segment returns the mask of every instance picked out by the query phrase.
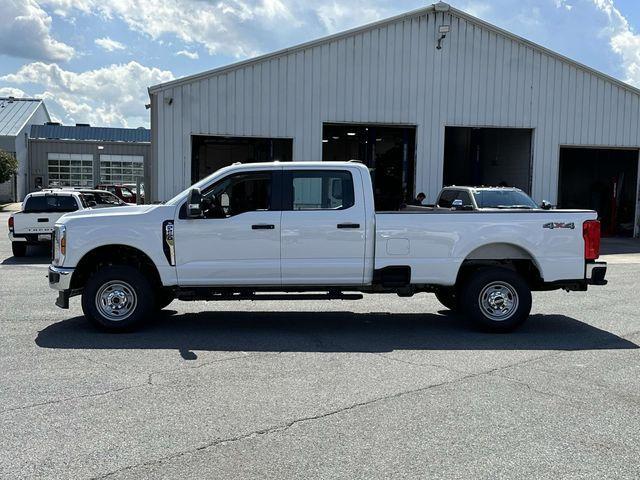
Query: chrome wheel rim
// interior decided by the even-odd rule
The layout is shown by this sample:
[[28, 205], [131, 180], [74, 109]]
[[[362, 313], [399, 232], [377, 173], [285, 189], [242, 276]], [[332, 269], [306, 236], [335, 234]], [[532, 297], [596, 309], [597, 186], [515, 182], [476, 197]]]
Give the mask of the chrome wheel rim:
[[516, 311], [519, 303], [519, 298], [515, 288], [508, 283], [503, 281], [496, 281], [485, 286], [480, 293], [478, 300], [481, 311], [486, 317], [494, 321], [504, 321], [512, 317]]
[[98, 291], [95, 298], [96, 307], [102, 316], [111, 321], [122, 321], [129, 317], [134, 312], [137, 305], [137, 296], [134, 289], [126, 282], [119, 280], [113, 280], [104, 284]]

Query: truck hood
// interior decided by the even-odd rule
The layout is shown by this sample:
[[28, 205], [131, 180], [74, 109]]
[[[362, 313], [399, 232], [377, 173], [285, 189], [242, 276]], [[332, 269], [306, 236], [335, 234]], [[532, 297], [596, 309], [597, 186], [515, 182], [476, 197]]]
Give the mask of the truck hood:
[[57, 224], [64, 224], [77, 219], [81, 219], [85, 218], [98, 220], [101, 219], [108, 220], [106, 219], [127, 218], [133, 216], [137, 216], [146, 214], [155, 210], [163, 205], [136, 205], [134, 206], [124, 206], [104, 207], [100, 208], [79, 210], [75, 212], [68, 213], [64, 215], [58, 220]]

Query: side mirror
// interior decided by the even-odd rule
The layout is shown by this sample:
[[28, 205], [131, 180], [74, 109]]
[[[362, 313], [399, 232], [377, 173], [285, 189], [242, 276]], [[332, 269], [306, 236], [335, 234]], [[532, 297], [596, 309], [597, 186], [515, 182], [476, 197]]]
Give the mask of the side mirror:
[[200, 188], [192, 188], [189, 193], [187, 203], [187, 218], [202, 218], [202, 210], [201, 206], [202, 200], [202, 194]]
[[548, 210], [552, 209], [552, 204], [546, 200], [543, 200], [540, 206], [543, 210]]
[[462, 199], [455, 199], [452, 203], [452, 209], [455, 210], [471, 210], [474, 208], [470, 205], [464, 205], [464, 203]]

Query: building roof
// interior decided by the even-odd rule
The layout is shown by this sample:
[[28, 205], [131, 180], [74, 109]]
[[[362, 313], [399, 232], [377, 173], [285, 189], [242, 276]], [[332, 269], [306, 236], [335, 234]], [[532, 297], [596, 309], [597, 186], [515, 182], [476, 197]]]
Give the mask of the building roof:
[[44, 105], [41, 99], [27, 98], [0, 97], [0, 136], [17, 136], [21, 130], [40, 106]]
[[142, 143], [151, 141], [151, 130], [143, 128], [117, 128], [103, 127], [81, 126], [67, 126], [56, 124], [46, 124], [42, 125], [32, 125], [30, 135], [31, 139], [47, 139], [66, 140], [89, 141], [118, 142], [131, 142]]
[[443, 1], [434, 4], [358, 27], [280, 50], [217, 68], [148, 87], [149, 94], [153, 94], [166, 89], [211, 77], [249, 65], [261, 62], [324, 44], [336, 40], [405, 20], [425, 15], [432, 12], [443, 13], [458, 17], [475, 24], [495, 33], [511, 39], [542, 53], [557, 59], [623, 88], [639, 96], [640, 90], [620, 80], [585, 65], [524, 38], [484, 21], [465, 12], [452, 7]]

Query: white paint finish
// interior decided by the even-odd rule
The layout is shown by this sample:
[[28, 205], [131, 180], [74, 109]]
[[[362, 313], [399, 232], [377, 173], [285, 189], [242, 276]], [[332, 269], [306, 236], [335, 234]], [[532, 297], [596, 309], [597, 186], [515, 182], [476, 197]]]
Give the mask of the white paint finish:
[[[281, 286], [280, 266], [285, 284], [292, 285], [366, 285], [372, 282], [374, 268], [403, 265], [411, 267], [411, 282], [453, 286], [463, 259], [496, 250], [503, 259], [513, 249], [515, 258], [522, 258], [522, 251], [526, 252], [538, 267], [545, 281], [584, 279], [584, 244], [581, 227], [584, 220], [596, 218], [595, 212], [569, 210], [487, 213], [468, 212], [388, 213], [374, 214], [371, 181], [366, 167], [360, 164], [339, 162], [333, 163], [311, 162], [303, 164], [254, 164], [229, 166], [221, 170], [195, 185], [203, 189], [227, 175], [245, 171], [305, 169], [349, 170], [353, 173], [356, 202], [353, 209], [317, 212], [250, 212], [226, 219], [180, 220], [177, 212], [188, 196], [188, 189], [164, 205], [124, 207], [80, 211], [65, 215], [57, 223], [66, 225], [68, 251], [63, 267], [75, 267], [84, 255], [96, 248], [108, 245], [127, 245], [144, 252], [158, 268], [163, 285], [264, 285]], [[163, 252], [162, 223], [175, 218], [176, 267], [170, 266]], [[341, 222], [365, 223], [343, 237], [335, 226]], [[576, 228], [542, 228], [546, 222], [573, 222]], [[274, 224], [274, 230], [253, 230], [250, 225], [259, 223]]]
[[[176, 214], [175, 223], [176, 267], [179, 285], [279, 285], [281, 277], [280, 270], [280, 256], [281, 212], [249, 212], [223, 219], [180, 219]], [[274, 225], [273, 230], [254, 230], [251, 225], [266, 224]]]
[[[355, 197], [353, 207], [340, 210], [303, 210], [282, 212], [282, 240], [281, 253], [282, 283], [288, 285], [333, 285], [337, 283], [343, 285], [362, 285], [365, 265], [366, 230], [366, 212], [365, 199], [362, 194], [364, 187], [360, 173], [364, 167], [352, 165], [347, 168], [353, 179]], [[348, 229], [338, 228], [338, 224], [357, 224], [358, 228]], [[298, 170], [315, 170], [315, 167], [301, 166]], [[332, 167], [328, 164], [324, 164], [324, 169]], [[298, 166], [293, 164], [289, 170]]]
[[[578, 279], [584, 276], [584, 244], [581, 225], [585, 220], [597, 218], [595, 212], [568, 210], [552, 210], [541, 212], [468, 213], [464, 212], [402, 213], [376, 214], [376, 246], [375, 269], [396, 265], [410, 265], [412, 273], [411, 283], [430, 283], [451, 285], [455, 283], [458, 270], [463, 261], [479, 248], [497, 244], [502, 247], [506, 244], [526, 251], [536, 264], [544, 280], [548, 282], [564, 279]], [[388, 243], [397, 239], [409, 239], [410, 249], [404, 259], [397, 254], [389, 254]], [[575, 223], [576, 229], [547, 229], [542, 226], [549, 221]]]
[[64, 267], [75, 267], [85, 255], [97, 248], [112, 245], [123, 245], [135, 248], [146, 254], [157, 267], [163, 284], [168, 285], [177, 285], [176, 268], [169, 265], [163, 250], [162, 225], [165, 220], [173, 219], [176, 207], [172, 205], [145, 205], [95, 209], [86, 209], [66, 214], [60, 218], [56, 225], [65, 225], [67, 229], [67, 254], [64, 260]]

